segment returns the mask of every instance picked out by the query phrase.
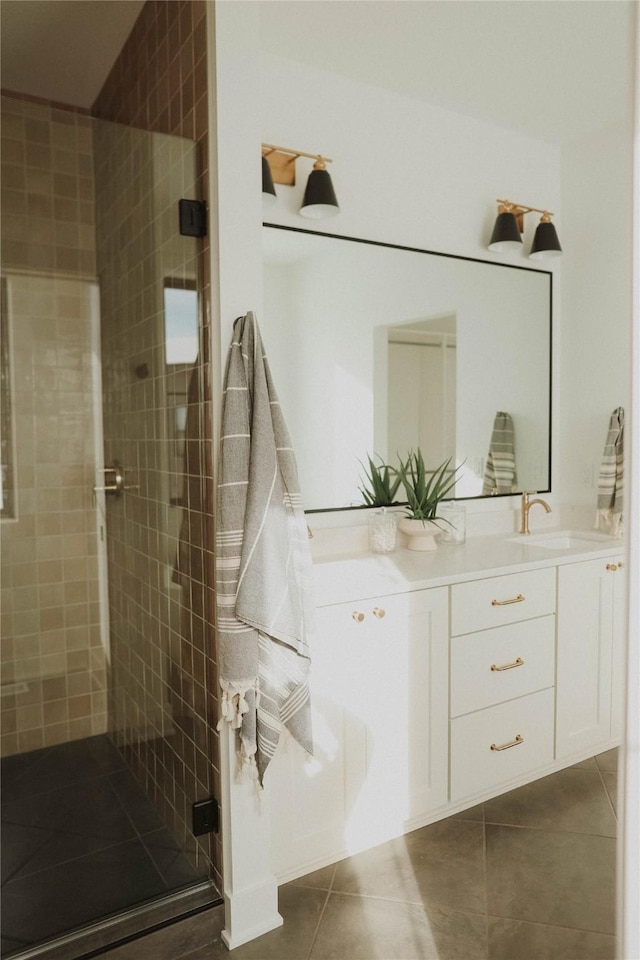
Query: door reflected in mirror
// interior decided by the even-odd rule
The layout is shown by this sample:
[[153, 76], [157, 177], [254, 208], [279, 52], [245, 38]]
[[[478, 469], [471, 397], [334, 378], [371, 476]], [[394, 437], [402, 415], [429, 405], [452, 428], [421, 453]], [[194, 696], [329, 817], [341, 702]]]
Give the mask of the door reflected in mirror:
[[387, 364], [387, 436], [386, 441], [381, 435], [385, 411], [375, 411], [376, 445], [390, 453], [392, 460], [399, 458], [405, 461], [409, 453], [418, 446], [425, 454], [427, 468], [432, 471], [446, 460], [456, 461], [456, 316], [445, 316], [409, 324], [389, 327], [387, 338], [388, 359]]

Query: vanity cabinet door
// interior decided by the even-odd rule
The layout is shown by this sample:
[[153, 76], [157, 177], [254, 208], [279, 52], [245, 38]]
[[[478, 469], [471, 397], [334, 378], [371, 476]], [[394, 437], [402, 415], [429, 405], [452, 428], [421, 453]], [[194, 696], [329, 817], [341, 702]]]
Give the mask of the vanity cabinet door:
[[341, 630], [352, 649], [350, 655], [354, 670], [354, 681], [348, 705], [352, 724], [364, 731], [366, 777], [353, 801], [349, 835], [357, 845], [367, 845], [404, 832], [406, 821], [416, 818], [447, 802], [448, 784], [448, 609], [446, 587], [367, 601], [358, 605], [357, 614], [364, 614], [363, 621], [352, 617], [354, 610], [349, 604], [325, 609], [323, 622], [326, 630]]
[[[612, 738], [612, 665], [615, 649], [614, 634], [619, 633], [620, 617], [616, 610], [616, 603], [620, 590], [617, 586], [621, 579], [617, 558], [593, 560], [560, 566], [558, 570], [558, 622], [557, 655], [556, 758], [563, 759], [606, 743]], [[618, 702], [619, 678], [615, 677], [616, 694], [613, 699]]]
[[311, 685], [315, 756], [307, 761], [295, 742], [282, 743], [272, 763], [271, 780], [274, 873], [283, 881], [404, 832], [406, 822], [446, 803], [448, 787], [448, 608], [446, 587], [431, 590], [363, 600], [319, 608], [319, 633], [314, 647]]

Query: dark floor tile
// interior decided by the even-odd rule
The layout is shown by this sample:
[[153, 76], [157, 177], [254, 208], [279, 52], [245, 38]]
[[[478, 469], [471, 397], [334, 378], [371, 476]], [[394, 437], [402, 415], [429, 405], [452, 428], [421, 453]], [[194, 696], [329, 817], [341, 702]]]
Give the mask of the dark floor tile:
[[167, 889], [174, 889], [203, 879], [168, 829], [165, 827], [145, 835], [141, 839], [149, 855], [163, 878]]
[[488, 914], [494, 916], [576, 928], [613, 935], [615, 926], [615, 870], [616, 844], [613, 838], [554, 832], [537, 829], [503, 827], [486, 824], [487, 888]]
[[135, 830], [129, 817], [109, 785], [109, 779], [103, 775], [86, 780], [81, 784], [71, 784], [4, 804], [2, 812], [2, 822], [43, 828], [62, 833], [115, 842], [119, 842], [135, 837]]
[[602, 771], [601, 775], [615, 814], [617, 815], [617, 798], [618, 778], [618, 774]]
[[4, 824], [2, 831], [2, 846], [1, 871], [3, 884], [27, 867], [32, 859], [37, 857], [41, 849], [48, 844], [54, 834], [49, 829], [16, 824]]
[[449, 818], [340, 862], [337, 866], [332, 889], [334, 891], [417, 903], [426, 905], [437, 904], [457, 910], [484, 913], [486, 908], [484, 877], [484, 824]]
[[38, 942], [151, 898], [165, 892], [164, 882], [149, 859], [141, 841], [133, 840], [59, 866], [10, 881], [3, 887], [3, 933], [15, 939]]
[[0, 772], [2, 779], [2, 803], [14, 801], [27, 801], [34, 796], [49, 792], [100, 775], [102, 771], [98, 762], [86, 740], [79, 740], [30, 752], [19, 757], [19, 762], [8, 763], [16, 758], [7, 758], [2, 761]]
[[488, 960], [575, 960], [616, 960], [616, 940], [614, 936], [563, 927], [503, 919], [498, 919], [490, 917], [488, 921]]
[[6, 958], [19, 951], [26, 949], [31, 944], [13, 940], [2, 935], [0, 942], [0, 955], [2, 958]]
[[386, 900], [330, 893], [311, 954], [310, 960], [404, 960], [486, 960], [486, 917], [458, 912], [435, 906], [423, 907], [419, 905]]
[[[20, 868], [13, 873], [11, 880], [27, 877], [32, 874], [58, 867], [107, 849], [126, 841], [122, 839], [112, 839], [96, 836], [94, 837], [62, 832], [57, 830], [51, 832], [49, 837], [26, 861]], [[133, 831], [129, 831], [126, 840], [135, 839]], [[15, 829], [13, 825], [9, 825], [7, 829]], [[5, 827], [3, 834], [7, 833]]]
[[596, 762], [595, 757], [591, 757], [572, 765], [569, 769], [580, 769], [597, 770], [598, 768]]
[[484, 822], [484, 804], [482, 803], [453, 815], [451, 819], [458, 819]]
[[127, 769], [127, 764], [122, 754], [111, 740], [108, 735], [105, 734], [87, 738], [85, 742], [92, 757], [96, 762], [103, 773], [111, 773], [121, 769]]
[[336, 870], [336, 864], [332, 864], [328, 866], [301, 877], [291, 882], [290, 885], [310, 887], [327, 890], [331, 888]]
[[613, 773], [617, 773], [618, 767], [619, 748], [615, 748], [600, 754], [595, 757], [596, 762], [600, 770]]
[[111, 773], [108, 777], [108, 783], [139, 834], [144, 834], [163, 828], [164, 824], [151, 800], [147, 797], [133, 774], [127, 768]]
[[616, 821], [598, 770], [567, 768], [486, 802], [484, 806], [486, 823], [505, 824], [605, 836], [616, 836]]

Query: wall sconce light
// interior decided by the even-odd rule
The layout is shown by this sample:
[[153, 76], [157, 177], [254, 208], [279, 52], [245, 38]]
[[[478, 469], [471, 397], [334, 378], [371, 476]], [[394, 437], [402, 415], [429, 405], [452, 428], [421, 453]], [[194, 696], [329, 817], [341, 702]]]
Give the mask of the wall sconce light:
[[275, 188], [269, 165], [265, 155], [262, 158], [262, 189], [263, 207], [266, 208], [273, 206], [277, 199]]
[[524, 205], [505, 200], [497, 200], [498, 205], [498, 214], [488, 247], [492, 252], [505, 252], [517, 249], [521, 246], [524, 226], [524, 215], [530, 212], [536, 212], [542, 215], [535, 233], [529, 257], [533, 259], [544, 259], [560, 256], [562, 249], [560, 245], [555, 227], [551, 221], [553, 214], [545, 210]]
[[272, 205], [276, 195], [274, 183], [282, 184], [291, 186], [295, 185], [295, 162], [299, 156], [316, 160], [308, 179], [300, 212], [302, 216], [313, 219], [320, 219], [338, 214], [339, 206], [330, 176], [326, 168], [327, 163], [333, 162], [330, 158], [262, 143], [263, 194], [263, 205]]

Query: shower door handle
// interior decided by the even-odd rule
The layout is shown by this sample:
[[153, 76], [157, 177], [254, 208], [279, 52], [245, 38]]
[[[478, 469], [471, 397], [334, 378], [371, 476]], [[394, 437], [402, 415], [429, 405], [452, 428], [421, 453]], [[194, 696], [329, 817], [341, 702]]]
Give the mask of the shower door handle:
[[119, 497], [125, 490], [140, 489], [136, 486], [131, 486], [125, 485], [124, 467], [115, 459], [112, 465], [104, 468], [104, 477], [105, 481], [104, 486], [96, 486], [93, 488], [94, 492], [102, 492]]

